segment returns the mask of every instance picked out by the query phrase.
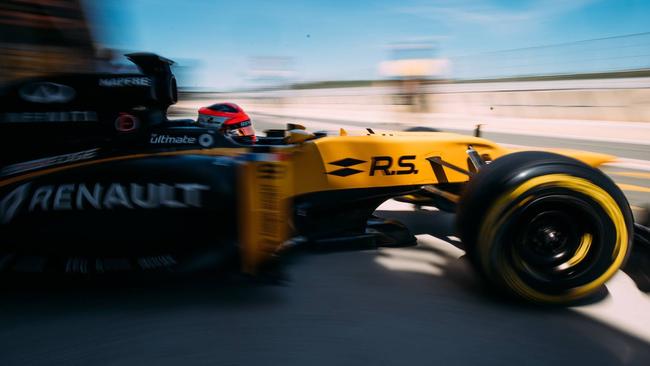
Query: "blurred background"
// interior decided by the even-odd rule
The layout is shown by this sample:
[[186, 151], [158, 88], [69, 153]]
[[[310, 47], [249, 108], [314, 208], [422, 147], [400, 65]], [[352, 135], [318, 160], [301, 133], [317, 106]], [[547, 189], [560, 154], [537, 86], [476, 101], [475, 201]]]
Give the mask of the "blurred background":
[[[562, 0], [434, 0], [376, 1], [371, 4], [350, 4], [345, 1], [269, 2], [252, 0], [236, 2], [197, 0], [188, 5], [184, 1], [122, 0], [91, 1], [77, 0], [3, 0], [0, 6], [0, 82], [28, 76], [62, 72], [116, 69], [127, 67], [122, 54], [137, 51], [155, 52], [176, 61], [175, 72], [186, 101], [193, 99], [238, 99], [247, 110], [283, 111], [286, 116], [306, 117], [307, 109], [328, 109], [327, 118], [349, 113], [408, 112], [500, 117], [650, 122], [648, 83], [650, 72], [650, 30], [647, 24], [650, 5], [647, 1]], [[392, 120], [407, 123], [416, 116], [397, 114], [376, 121]], [[175, 113], [194, 109], [194, 104], [181, 103]], [[439, 114], [426, 117], [434, 123]]]

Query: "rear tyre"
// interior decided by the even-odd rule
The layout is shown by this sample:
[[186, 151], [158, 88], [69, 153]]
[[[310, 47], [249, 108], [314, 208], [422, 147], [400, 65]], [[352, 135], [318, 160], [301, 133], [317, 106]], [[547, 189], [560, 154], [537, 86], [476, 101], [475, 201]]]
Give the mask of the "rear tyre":
[[410, 127], [404, 130], [404, 131], [409, 132], [443, 132], [439, 129], [430, 127], [418, 126], [414, 126], [416, 127]]
[[481, 169], [469, 182], [459, 204], [457, 222], [459, 234], [475, 267], [495, 287], [511, 295], [535, 302], [560, 304], [573, 302], [598, 293], [604, 285], [624, 263], [630, 252], [633, 235], [633, 218], [628, 203], [620, 189], [602, 172], [571, 158], [546, 152], [521, 152], [504, 156]]

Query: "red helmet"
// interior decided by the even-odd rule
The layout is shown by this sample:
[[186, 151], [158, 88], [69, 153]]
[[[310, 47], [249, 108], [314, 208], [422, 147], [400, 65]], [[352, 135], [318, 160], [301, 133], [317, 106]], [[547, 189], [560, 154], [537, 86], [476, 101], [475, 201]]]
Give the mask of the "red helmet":
[[218, 128], [224, 135], [230, 136], [249, 141], [255, 142], [257, 139], [255, 135], [255, 131], [249, 117], [241, 107], [233, 103], [219, 103], [206, 107], [199, 108], [198, 123], [200, 124]]

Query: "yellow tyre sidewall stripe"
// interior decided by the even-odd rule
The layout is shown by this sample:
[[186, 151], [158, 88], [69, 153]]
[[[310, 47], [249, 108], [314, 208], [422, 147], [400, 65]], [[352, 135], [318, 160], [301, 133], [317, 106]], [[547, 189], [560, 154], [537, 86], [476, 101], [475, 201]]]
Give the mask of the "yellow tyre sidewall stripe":
[[514, 210], [531, 200], [527, 198], [517, 205], [504, 212], [505, 207], [516, 199], [532, 189], [540, 186], [565, 188], [584, 194], [599, 204], [607, 216], [611, 219], [616, 231], [616, 240], [612, 254], [612, 263], [605, 272], [596, 279], [584, 285], [571, 289], [568, 293], [559, 295], [551, 295], [540, 292], [525, 284], [509, 265], [505, 264], [505, 253], [500, 253], [496, 269], [509, 287], [522, 297], [532, 300], [553, 303], [571, 301], [584, 296], [597, 289], [613, 276], [623, 263], [628, 250], [628, 235], [627, 227], [622, 210], [610, 194], [600, 187], [585, 179], [564, 174], [550, 174], [529, 179], [513, 189], [499, 197], [487, 214], [479, 230], [478, 249], [481, 256], [481, 262], [484, 270], [490, 277], [490, 251], [498, 230], [510, 216]]

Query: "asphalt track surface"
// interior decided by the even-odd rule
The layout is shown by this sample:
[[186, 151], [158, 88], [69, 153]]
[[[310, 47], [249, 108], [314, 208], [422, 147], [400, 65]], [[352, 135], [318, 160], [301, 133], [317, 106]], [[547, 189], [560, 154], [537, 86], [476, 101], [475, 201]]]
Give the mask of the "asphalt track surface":
[[650, 365], [650, 301], [647, 270], [650, 266], [650, 253], [637, 247], [632, 266], [617, 274], [600, 296], [570, 308], [538, 307], [507, 300], [487, 289], [470, 268], [454, 235], [453, 215], [435, 211], [414, 210], [412, 206], [391, 201], [378, 208], [377, 215], [403, 221], [418, 238], [418, 245], [410, 248], [321, 252], [299, 249], [285, 259], [285, 280], [277, 285], [233, 275], [180, 278], [116, 279], [109, 282], [77, 281], [21, 285], [2, 284], [0, 299], [0, 365], [121, 365], [125, 364], [178, 365], [399, 365], [403, 364], [480, 365]]

